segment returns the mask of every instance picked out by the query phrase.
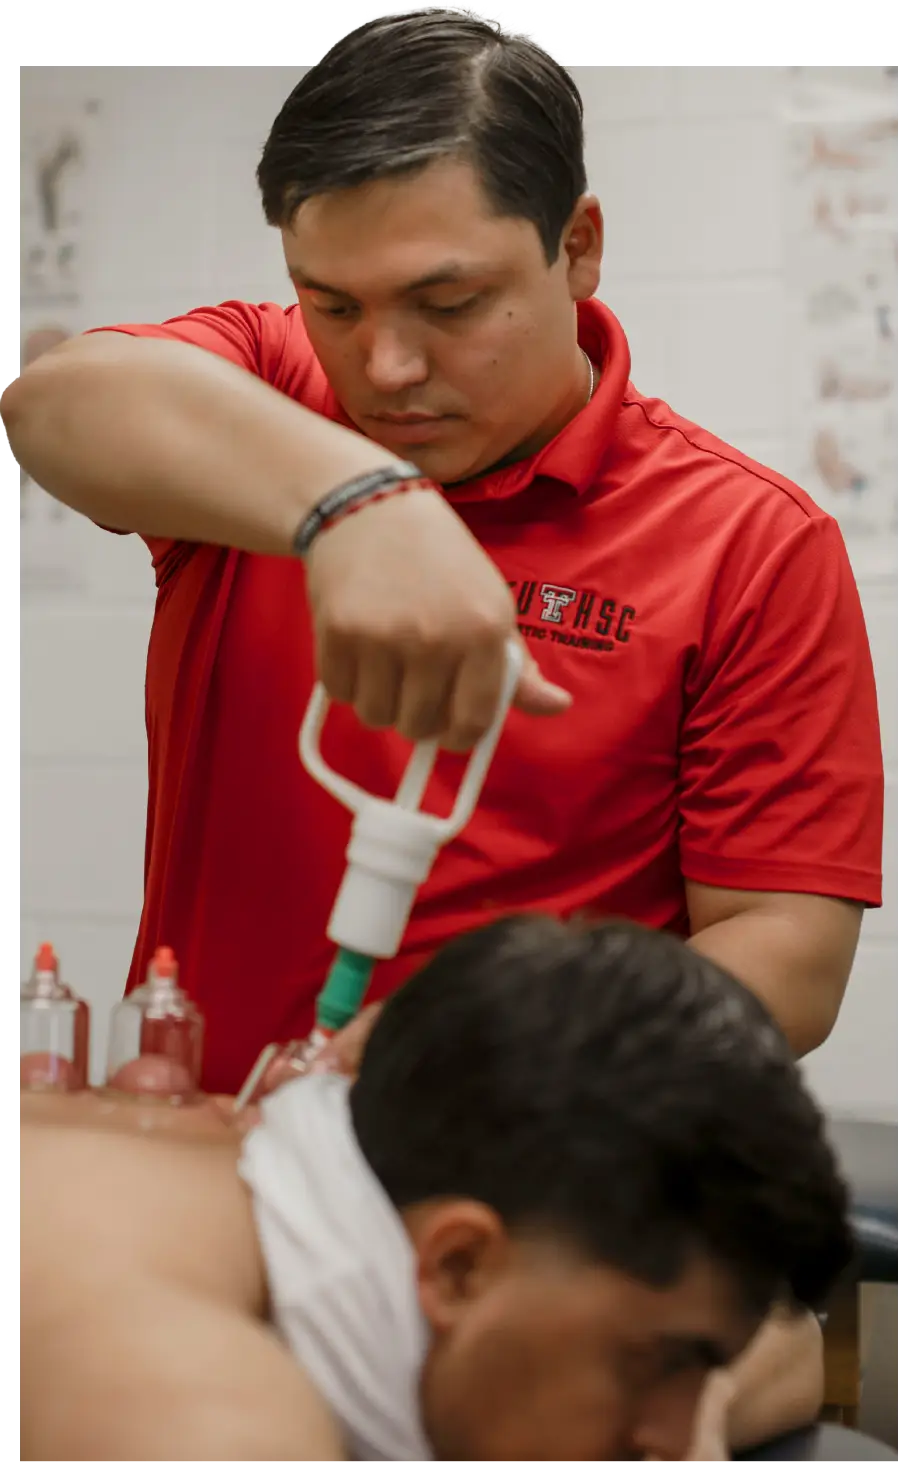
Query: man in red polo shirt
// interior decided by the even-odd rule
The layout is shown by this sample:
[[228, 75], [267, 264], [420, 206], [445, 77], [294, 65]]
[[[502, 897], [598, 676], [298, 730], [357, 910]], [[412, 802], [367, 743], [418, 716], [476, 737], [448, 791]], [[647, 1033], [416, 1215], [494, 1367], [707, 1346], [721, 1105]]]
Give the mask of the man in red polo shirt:
[[[351, 34], [301, 80], [274, 124], [258, 172], [267, 219], [280, 228], [298, 305], [227, 303], [157, 325], [126, 324], [64, 344], [27, 369], [2, 400], [14, 454], [47, 490], [108, 528], [140, 533], [151, 551], [159, 591], [146, 671], [150, 777], [144, 908], [130, 979], [138, 981], [157, 942], [177, 947], [186, 985], [208, 1013], [207, 1086], [234, 1092], [263, 1044], [304, 1034], [330, 957], [325, 928], [343, 868], [350, 819], [298, 766], [295, 736], [317, 673], [336, 700], [323, 748], [334, 766], [377, 793], [393, 795], [413, 739], [438, 734], [449, 749], [469, 748], [494, 712], [505, 641], [517, 624], [531, 658], [475, 816], [422, 888], [400, 956], [377, 969], [373, 1000], [398, 984], [450, 935], [514, 909], [629, 916], [677, 932], [755, 987], [802, 1054], [824, 1040], [837, 1016], [865, 906], [879, 903], [882, 781], [874, 681], [859, 600], [837, 526], [800, 489], [633, 388], [624, 332], [598, 299], [603, 219], [584, 177], [581, 101], [569, 76], [538, 48], [469, 17], [433, 12], [378, 20]], [[340, 485], [385, 468], [389, 490], [310, 537], [309, 512]], [[446, 806], [460, 771], [450, 750], [439, 761], [428, 805]], [[415, 487], [392, 475], [411, 461], [432, 485]]]

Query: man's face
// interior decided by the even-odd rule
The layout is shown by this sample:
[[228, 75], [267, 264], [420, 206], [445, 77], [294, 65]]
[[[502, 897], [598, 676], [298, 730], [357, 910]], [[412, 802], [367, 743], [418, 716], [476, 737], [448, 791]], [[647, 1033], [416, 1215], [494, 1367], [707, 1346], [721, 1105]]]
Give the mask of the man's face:
[[423, 1418], [437, 1457], [447, 1459], [579, 1459], [684, 1458], [699, 1396], [711, 1368], [731, 1362], [751, 1339], [758, 1322], [743, 1312], [725, 1275], [710, 1263], [695, 1260], [672, 1287], [659, 1291], [614, 1270], [586, 1264], [549, 1247], [529, 1246], [512, 1257], [483, 1287], [479, 1285], [444, 1328], [439, 1322], [422, 1378]]
[[530, 454], [551, 439], [587, 401], [589, 371], [577, 351], [574, 301], [592, 296], [599, 280], [602, 225], [596, 199], [582, 199], [566, 229], [557, 261], [548, 267], [537, 230], [529, 221], [493, 215], [474, 170], [465, 163], [441, 160], [418, 173], [315, 197], [303, 204], [283, 234], [284, 250], [311, 342], [341, 404], [359, 430], [444, 484], [479, 475], [504, 458]]

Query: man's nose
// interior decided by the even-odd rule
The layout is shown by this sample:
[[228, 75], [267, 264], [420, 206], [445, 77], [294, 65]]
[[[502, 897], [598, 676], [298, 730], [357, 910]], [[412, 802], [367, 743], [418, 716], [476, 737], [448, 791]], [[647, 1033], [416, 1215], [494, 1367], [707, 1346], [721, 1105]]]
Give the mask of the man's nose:
[[424, 384], [428, 377], [428, 364], [424, 351], [409, 337], [394, 327], [383, 326], [373, 329], [368, 341], [364, 342], [366, 374], [373, 388], [382, 395], [396, 397], [409, 388]]

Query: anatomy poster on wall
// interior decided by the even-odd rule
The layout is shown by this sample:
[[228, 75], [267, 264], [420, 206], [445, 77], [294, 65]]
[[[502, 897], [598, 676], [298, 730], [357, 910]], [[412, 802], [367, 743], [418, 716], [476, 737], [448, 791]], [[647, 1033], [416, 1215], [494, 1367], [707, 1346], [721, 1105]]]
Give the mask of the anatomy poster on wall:
[[[81, 329], [83, 249], [87, 215], [86, 182], [91, 132], [98, 105], [90, 100], [67, 107], [47, 108], [36, 126], [23, 118], [21, 141], [21, 355], [22, 367]], [[23, 593], [70, 591], [84, 588], [76, 545], [78, 526], [73, 513], [52, 499], [23, 472], [20, 481], [21, 525], [21, 584]]]
[[897, 488], [897, 68], [791, 68], [785, 117], [787, 150], [787, 284], [793, 312], [790, 415], [793, 471], [806, 490], [840, 522], [859, 578], [881, 577], [896, 572]]

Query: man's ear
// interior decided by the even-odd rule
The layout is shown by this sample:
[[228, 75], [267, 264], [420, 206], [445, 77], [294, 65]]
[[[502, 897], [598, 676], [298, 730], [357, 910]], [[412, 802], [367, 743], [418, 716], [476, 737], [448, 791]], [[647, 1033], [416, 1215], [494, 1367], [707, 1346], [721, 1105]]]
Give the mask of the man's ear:
[[579, 200], [563, 233], [562, 245], [567, 261], [567, 275], [570, 295], [573, 301], [589, 299], [596, 293], [600, 280], [604, 238], [603, 218], [598, 199], [592, 194], [584, 194]]
[[486, 1204], [462, 1199], [422, 1205], [404, 1217], [417, 1255], [417, 1278], [420, 1302], [425, 1319], [436, 1333], [442, 1333], [453, 1327], [461, 1311], [481, 1295], [504, 1269], [511, 1254], [509, 1236], [498, 1214]]

